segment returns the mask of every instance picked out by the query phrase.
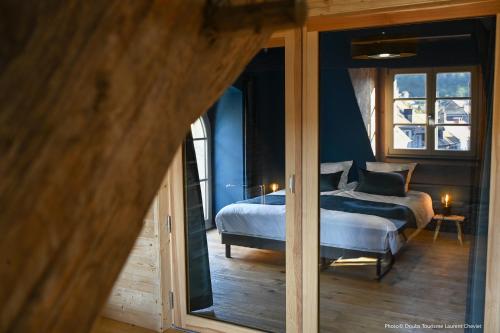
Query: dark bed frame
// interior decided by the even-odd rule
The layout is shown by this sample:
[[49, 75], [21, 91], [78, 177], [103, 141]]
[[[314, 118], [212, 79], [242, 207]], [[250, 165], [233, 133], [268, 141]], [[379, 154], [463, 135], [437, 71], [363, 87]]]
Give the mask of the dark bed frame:
[[[367, 257], [376, 259], [376, 279], [379, 280], [383, 278], [391, 269], [395, 262], [395, 257], [390, 250], [386, 251], [385, 253], [351, 250], [334, 247], [325, 246], [321, 245], [320, 250], [321, 264], [322, 268], [327, 268], [331, 262], [340, 258], [345, 259], [352, 258]], [[284, 252], [286, 247], [285, 241], [259, 237], [235, 234], [225, 232], [221, 232], [221, 241], [225, 246], [225, 254], [226, 258], [231, 258], [231, 245], [259, 249], [271, 250], [275, 251]], [[398, 230], [406, 242], [407, 239], [403, 229]]]

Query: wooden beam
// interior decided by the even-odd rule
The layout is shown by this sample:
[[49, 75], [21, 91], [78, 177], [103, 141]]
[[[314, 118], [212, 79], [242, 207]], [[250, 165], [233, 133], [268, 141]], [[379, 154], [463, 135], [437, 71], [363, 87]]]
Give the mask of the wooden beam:
[[89, 332], [142, 226], [142, 220], [189, 125], [213, 103], [269, 38], [272, 28], [261, 24], [237, 36], [206, 33], [205, 2], [180, 0], [36, 1], [5, 0], [0, 3], [0, 36], [2, 43], [0, 69], [0, 246], [0, 332]]
[[218, 4], [217, 1], [209, 1], [206, 12], [206, 16], [207, 28], [216, 31], [225, 31], [232, 32], [251, 29], [259, 30], [263, 27], [272, 26], [277, 29], [288, 29], [304, 25], [307, 15], [307, 9], [305, 1], [301, 0], [275, 0], [273, 1], [252, 1], [252, 3], [236, 4], [229, 3]]
[[[382, 1], [371, 1], [361, 4], [357, 2], [349, 4], [345, 4], [341, 11], [336, 11], [334, 6], [329, 7], [319, 11], [310, 4], [311, 15], [307, 21], [307, 27], [308, 31], [322, 31], [363, 28], [443, 20], [448, 20], [493, 15], [500, 11], [500, 1], [496, 0], [449, 0], [433, 1], [421, 0], [409, 1], [386, 0]], [[364, 5], [363, 10], [361, 5]]]

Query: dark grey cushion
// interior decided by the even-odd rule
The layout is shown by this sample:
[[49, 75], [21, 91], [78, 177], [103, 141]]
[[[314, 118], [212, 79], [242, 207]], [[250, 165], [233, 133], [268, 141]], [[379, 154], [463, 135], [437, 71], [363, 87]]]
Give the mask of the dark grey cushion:
[[332, 191], [337, 190], [343, 171], [338, 171], [340, 172], [325, 174], [321, 174], [320, 177], [320, 190], [321, 192]]
[[406, 196], [405, 185], [405, 181], [409, 170], [390, 172], [391, 173], [383, 172], [374, 172], [363, 169], [359, 169], [359, 182], [356, 191], [372, 194], [375, 194], [389, 196], [397, 196], [402, 197]]

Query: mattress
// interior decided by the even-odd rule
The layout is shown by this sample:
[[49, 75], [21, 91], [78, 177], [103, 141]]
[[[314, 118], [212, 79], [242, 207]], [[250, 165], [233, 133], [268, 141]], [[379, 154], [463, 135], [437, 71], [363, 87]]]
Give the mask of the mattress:
[[[384, 253], [390, 250], [393, 254], [397, 253], [403, 244], [402, 240], [394, 223], [389, 219], [378, 216], [320, 209], [320, 241], [322, 245], [346, 249], [380, 253]], [[286, 209], [284, 205], [273, 205], [242, 203], [233, 203], [220, 210], [215, 219], [218, 231], [222, 232], [278, 240], [285, 240], [286, 225], [285, 221]], [[413, 211], [418, 228], [423, 228], [429, 223], [433, 216], [432, 201], [428, 194], [416, 191], [409, 191], [406, 197], [397, 197], [368, 194], [351, 190], [339, 190], [331, 192], [323, 192], [322, 195], [335, 195], [376, 202], [394, 203], [408, 207]], [[279, 191], [272, 194], [279, 195], [285, 195], [285, 191]]]

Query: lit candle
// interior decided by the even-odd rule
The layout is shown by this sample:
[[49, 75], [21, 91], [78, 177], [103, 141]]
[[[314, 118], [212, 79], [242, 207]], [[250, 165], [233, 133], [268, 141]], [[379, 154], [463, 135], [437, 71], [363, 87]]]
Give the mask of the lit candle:
[[445, 197], [445, 207], [448, 207], [449, 203], [449, 194], [446, 194]]
[[275, 183], [271, 183], [273, 184], [270, 184], [270, 188], [272, 192], [276, 192], [279, 188], [279, 184]]

